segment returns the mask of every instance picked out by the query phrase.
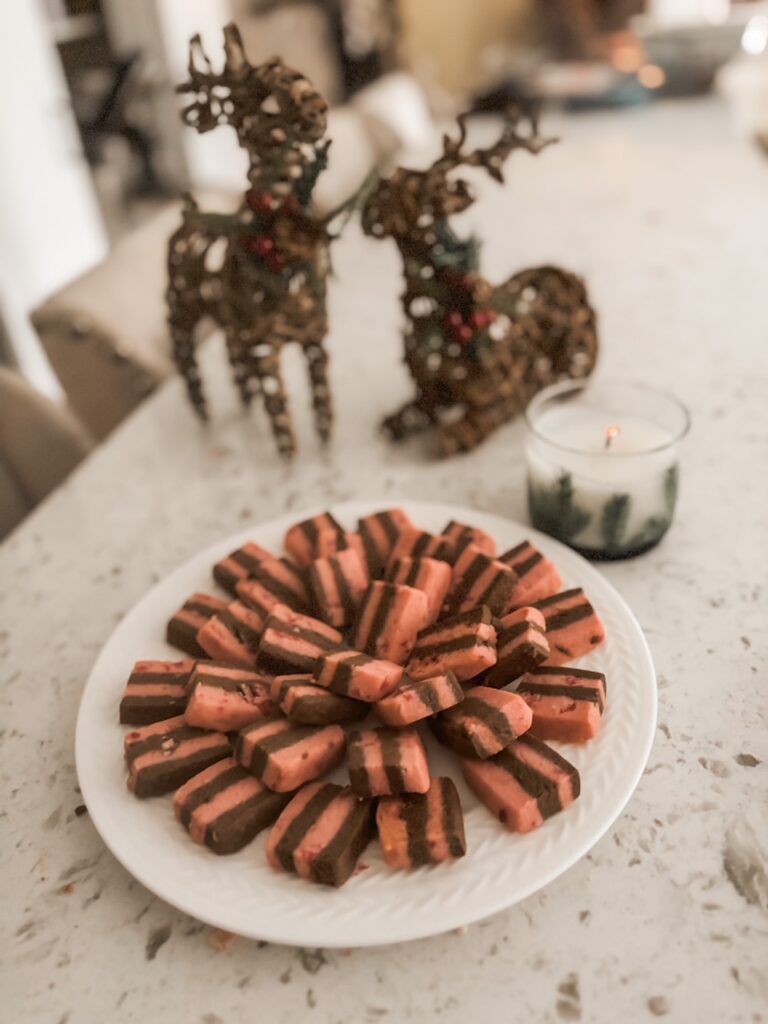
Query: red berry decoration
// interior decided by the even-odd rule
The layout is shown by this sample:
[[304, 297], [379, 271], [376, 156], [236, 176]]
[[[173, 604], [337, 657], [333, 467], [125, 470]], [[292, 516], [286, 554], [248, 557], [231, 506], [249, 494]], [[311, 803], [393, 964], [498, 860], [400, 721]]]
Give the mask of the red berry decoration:
[[264, 236], [257, 236], [254, 240], [254, 251], [261, 256], [267, 256], [274, 251], [274, 242], [271, 238]]

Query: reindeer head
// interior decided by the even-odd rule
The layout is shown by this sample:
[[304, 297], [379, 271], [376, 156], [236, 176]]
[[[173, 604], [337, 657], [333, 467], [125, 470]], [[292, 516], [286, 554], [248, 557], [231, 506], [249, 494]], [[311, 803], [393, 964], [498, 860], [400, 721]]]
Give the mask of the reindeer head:
[[444, 134], [442, 155], [426, 170], [420, 171], [400, 167], [387, 179], [381, 179], [369, 195], [363, 210], [362, 223], [365, 233], [379, 238], [391, 236], [398, 240], [428, 243], [434, 225], [468, 208], [475, 200], [467, 182], [461, 178], [450, 178], [451, 172], [462, 166], [476, 166], [484, 168], [495, 181], [503, 182], [503, 163], [514, 149], [525, 149], [535, 154], [552, 141], [539, 137], [536, 118], [527, 116], [528, 130], [524, 133], [519, 130], [523, 117], [517, 110], [507, 112], [504, 129], [498, 141], [490, 147], [466, 153], [462, 151], [466, 138], [466, 114], [458, 117], [459, 133], [457, 140]]
[[251, 183], [265, 177], [272, 183], [282, 180], [284, 192], [290, 187], [291, 178], [298, 181], [315, 158], [327, 125], [327, 104], [305, 77], [288, 67], [277, 57], [257, 66], [251, 65], [246, 57], [239, 31], [233, 23], [224, 28], [225, 61], [221, 72], [214, 72], [198, 34], [192, 38], [189, 49], [188, 80], [176, 88], [178, 93], [192, 95], [193, 99], [182, 111], [182, 120], [202, 134], [222, 125], [231, 125], [237, 132], [240, 143], [248, 152], [251, 162]]

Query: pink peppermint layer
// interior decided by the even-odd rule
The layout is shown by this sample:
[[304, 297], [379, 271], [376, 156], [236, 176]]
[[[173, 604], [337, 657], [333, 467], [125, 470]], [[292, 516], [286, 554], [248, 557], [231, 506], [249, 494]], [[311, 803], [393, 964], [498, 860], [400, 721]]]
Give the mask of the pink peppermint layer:
[[169, 644], [197, 658], [206, 658], [207, 654], [197, 641], [197, 635], [201, 627], [212, 617], [226, 608], [226, 602], [214, 596], [198, 592], [191, 595], [167, 623], [166, 639]]
[[482, 606], [488, 607], [492, 615], [500, 615], [509, 605], [510, 599], [516, 583], [516, 577], [512, 569], [495, 559], [491, 558], [474, 544], [467, 544], [454, 563], [451, 591], [447, 603], [448, 612], [455, 615]]
[[564, 758], [538, 739], [526, 734], [497, 755], [486, 760], [463, 759], [462, 767], [466, 783], [479, 799], [509, 831], [526, 833], [540, 826], [546, 819], [569, 806], [580, 794], [580, 780], [578, 770]]
[[526, 702], [533, 712], [532, 734], [543, 740], [556, 740], [564, 742], [586, 742], [596, 737], [600, 730], [606, 697], [606, 681], [602, 673], [572, 668], [544, 667], [524, 675], [517, 687], [517, 692]]
[[263, 621], [260, 615], [239, 601], [234, 601], [207, 621], [197, 633], [197, 642], [210, 658], [226, 662], [246, 668], [252, 669], [256, 666], [257, 656], [263, 625]]
[[380, 843], [386, 864], [393, 870], [408, 870], [424, 865], [446, 862], [464, 856], [466, 849], [463, 815], [457, 790], [451, 779], [445, 777], [433, 779], [427, 794], [408, 794], [381, 798], [378, 803], [376, 818]]
[[537, 602], [533, 605], [544, 615], [547, 637], [550, 647], [550, 655], [546, 663], [550, 666], [559, 666], [589, 653], [602, 644], [605, 639], [605, 631], [602, 623], [581, 588], [575, 588]]
[[186, 723], [194, 726], [224, 732], [237, 731], [252, 723], [274, 715], [278, 709], [271, 696], [271, 679], [247, 669], [211, 663], [200, 663], [195, 670], [190, 681], [191, 692], [185, 714]]
[[287, 531], [284, 542], [286, 550], [299, 568], [307, 568], [314, 559], [333, 555], [348, 546], [344, 529], [330, 512], [325, 512], [296, 524]]
[[281, 674], [313, 671], [317, 659], [322, 655], [343, 646], [343, 636], [339, 631], [315, 618], [294, 613], [286, 614], [285, 606], [278, 606], [266, 622], [260, 641], [258, 653], [258, 665], [266, 671]]
[[168, 720], [143, 727], [128, 733], [124, 739], [125, 756], [129, 772], [127, 785], [139, 797], [162, 795], [179, 787], [194, 775], [231, 753], [231, 746], [227, 737], [221, 733], [205, 731], [189, 726], [183, 716], [177, 716]]
[[175, 816], [187, 830], [194, 842], [206, 846], [218, 854], [232, 854], [243, 848], [263, 829], [274, 822], [288, 800], [288, 796], [270, 791], [231, 757], [227, 757], [196, 775], [177, 790], [173, 800]]
[[522, 697], [516, 694], [483, 686], [477, 686], [467, 690], [463, 701], [455, 707], [439, 715], [430, 723], [436, 736], [441, 743], [465, 757], [487, 758], [497, 753], [529, 729], [532, 721], [532, 712]]
[[430, 626], [420, 632], [407, 667], [407, 672], [412, 678], [420, 679], [428, 678], [451, 670], [459, 680], [466, 680], [478, 675], [496, 663], [496, 632], [489, 609], [482, 607]]
[[405, 557], [391, 562], [385, 573], [386, 582], [411, 586], [426, 593], [428, 605], [428, 623], [434, 622], [439, 616], [451, 585], [452, 579], [451, 567], [446, 562], [426, 557]]
[[213, 576], [217, 583], [234, 595], [237, 583], [242, 580], [252, 578], [255, 571], [261, 563], [275, 557], [272, 553], [254, 542], [246, 542], [243, 546], [232, 552], [213, 566]]
[[370, 581], [367, 566], [360, 553], [355, 548], [349, 548], [326, 558], [315, 559], [310, 565], [307, 572], [311, 594], [320, 619], [338, 629], [344, 629], [352, 625], [357, 609]]
[[374, 710], [378, 718], [387, 725], [395, 727], [403, 727], [432, 716], [456, 705], [464, 699], [464, 689], [451, 671], [423, 680], [411, 680], [407, 676], [395, 691], [374, 705]]
[[403, 531], [391, 551], [389, 561], [393, 561], [408, 557], [429, 557], [446, 561], [452, 564], [455, 554], [456, 544], [445, 536], [437, 536], [418, 529], [412, 529]]
[[350, 781], [353, 790], [360, 795], [374, 797], [412, 792], [425, 793], [429, 789], [430, 781], [428, 762], [423, 744], [416, 729], [383, 728], [358, 730], [351, 732], [348, 739], [348, 765]]
[[267, 844], [267, 860], [274, 869], [295, 873], [312, 882], [338, 887], [346, 882], [353, 872], [359, 858], [374, 834], [372, 801], [358, 796], [350, 790], [331, 783], [311, 783], [296, 794], [282, 813], [271, 832]]
[[452, 519], [443, 530], [441, 535], [446, 537], [456, 546], [457, 550], [461, 550], [468, 544], [472, 544], [493, 559], [496, 555], [496, 543], [494, 538], [484, 531], [476, 527], [463, 524]]
[[403, 509], [395, 508], [373, 514], [359, 519], [358, 530], [369, 571], [372, 579], [381, 575], [396, 543], [404, 532], [416, 529]]
[[496, 622], [497, 636], [497, 664], [483, 677], [483, 684], [491, 686], [500, 687], [507, 686], [526, 672], [532, 670], [547, 660], [550, 654], [549, 643], [545, 633], [544, 618], [538, 608], [524, 607], [508, 614]]
[[500, 560], [511, 567], [518, 577], [512, 596], [510, 607], [519, 607], [530, 604], [558, 593], [562, 586], [562, 579], [555, 565], [544, 557], [530, 542], [525, 541], [499, 556]]
[[402, 664], [408, 659], [419, 632], [428, 622], [428, 604], [426, 595], [421, 591], [409, 586], [374, 581], [370, 585], [360, 605], [351, 637], [352, 646], [374, 657]]
[[290, 792], [330, 770], [342, 761], [346, 746], [346, 734], [340, 726], [332, 725], [325, 727], [296, 727], [285, 718], [281, 717], [254, 724], [241, 731], [236, 741], [235, 758], [252, 772], [269, 788], [277, 792]]
[[298, 725], [324, 725], [359, 720], [368, 713], [368, 706], [362, 702], [334, 694], [324, 687], [317, 685], [312, 675], [285, 675], [275, 677], [272, 684], [272, 696], [289, 720]]
[[323, 655], [317, 661], [315, 667], [315, 679], [318, 685], [325, 687], [337, 694], [368, 703], [375, 703], [393, 691], [399, 684], [403, 676], [403, 667], [387, 660], [374, 658], [357, 651], [342, 650]]
[[178, 661], [136, 661], [128, 680], [120, 704], [119, 719], [122, 724], [142, 725], [149, 724], [183, 713], [187, 702], [186, 689], [196, 664], [194, 659]]
[[252, 574], [253, 580], [258, 583], [282, 603], [300, 612], [305, 612], [309, 610], [310, 596], [307, 588], [303, 570], [296, 566], [287, 558], [271, 557], [262, 561]]

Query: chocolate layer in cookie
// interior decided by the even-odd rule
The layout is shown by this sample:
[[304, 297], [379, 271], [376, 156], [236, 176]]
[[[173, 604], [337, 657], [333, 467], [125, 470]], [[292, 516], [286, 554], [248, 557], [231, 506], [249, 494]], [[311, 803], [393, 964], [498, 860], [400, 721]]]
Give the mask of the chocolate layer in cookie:
[[509, 685], [526, 672], [534, 669], [548, 658], [550, 654], [549, 643], [545, 633], [545, 619], [538, 609], [530, 607], [523, 607], [505, 616], [496, 622], [497, 636], [497, 664], [482, 677], [484, 685], [502, 687]]
[[119, 719], [122, 724], [143, 725], [154, 723], [183, 713], [187, 702], [186, 690], [196, 663], [193, 659], [178, 661], [136, 661], [127, 683], [120, 704]]
[[573, 668], [544, 667], [524, 675], [518, 684], [516, 692], [527, 702], [533, 712], [532, 734], [543, 740], [556, 740], [564, 742], [585, 742], [596, 737], [600, 729], [606, 697], [606, 682], [603, 673]]
[[423, 680], [412, 680], [406, 676], [396, 690], [375, 704], [374, 710], [379, 719], [387, 725], [395, 727], [402, 727], [430, 717], [459, 703], [464, 699], [464, 689], [451, 671]]
[[193, 673], [190, 682], [190, 695], [185, 714], [186, 721], [193, 726], [225, 732], [236, 731], [252, 723], [274, 715], [278, 709], [271, 695], [271, 679], [247, 669], [215, 663], [200, 663]]
[[124, 739], [125, 756], [129, 771], [128, 786], [138, 797], [161, 795], [177, 788], [200, 771], [231, 753], [231, 745], [225, 734], [210, 732], [189, 726], [182, 715], [129, 732]]
[[168, 622], [166, 632], [166, 639], [169, 644], [197, 658], [206, 658], [207, 654], [197, 641], [197, 635], [201, 627], [212, 617], [226, 608], [226, 602], [214, 596], [198, 592], [190, 596]]
[[425, 793], [429, 789], [430, 779], [426, 752], [417, 731], [413, 729], [397, 729], [384, 727], [375, 729], [355, 730], [348, 735], [348, 763], [350, 782], [353, 790], [360, 795], [371, 796], [395, 795], [407, 792]]
[[357, 649], [375, 657], [401, 664], [407, 660], [419, 632], [428, 620], [428, 603], [426, 595], [421, 591], [409, 586], [374, 581], [370, 585], [360, 605], [352, 634], [352, 645]]
[[488, 607], [480, 607], [428, 627], [419, 633], [406, 669], [410, 676], [417, 679], [427, 678], [451, 670], [459, 680], [470, 679], [494, 665], [496, 661], [496, 644], [497, 636]]
[[487, 758], [497, 753], [530, 728], [533, 714], [525, 701], [519, 695], [483, 686], [476, 686], [466, 691], [464, 700], [458, 705], [439, 715], [430, 722], [435, 735], [441, 743], [465, 757]]
[[376, 817], [379, 837], [385, 861], [392, 870], [411, 869], [421, 866], [449, 861], [462, 857], [467, 852], [462, 810], [457, 790], [451, 778], [434, 778], [427, 793], [385, 797], [379, 799]]
[[338, 724], [322, 727], [298, 727], [281, 717], [254, 724], [241, 731], [236, 740], [235, 757], [242, 765], [250, 770], [269, 788], [278, 792], [291, 792], [335, 767], [343, 758], [346, 747], [346, 734]]
[[550, 655], [546, 664], [552, 666], [559, 666], [589, 653], [602, 644], [605, 638], [605, 630], [593, 607], [581, 588], [575, 588], [536, 602], [533, 606], [544, 614], [547, 637], [550, 647]]

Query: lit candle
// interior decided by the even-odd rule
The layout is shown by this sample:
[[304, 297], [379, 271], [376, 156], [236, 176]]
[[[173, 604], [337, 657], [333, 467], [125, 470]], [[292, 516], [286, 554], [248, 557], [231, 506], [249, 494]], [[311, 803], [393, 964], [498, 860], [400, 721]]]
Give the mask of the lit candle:
[[688, 413], [673, 397], [636, 385], [569, 381], [540, 392], [526, 410], [526, 455], [528, 471], [529, 508], [532, 524], [593, 558], [625, 558], [653, 548], [670, 527], [674, 512], [679, 474], [678, 457], [680, 443], [688, 428]]

